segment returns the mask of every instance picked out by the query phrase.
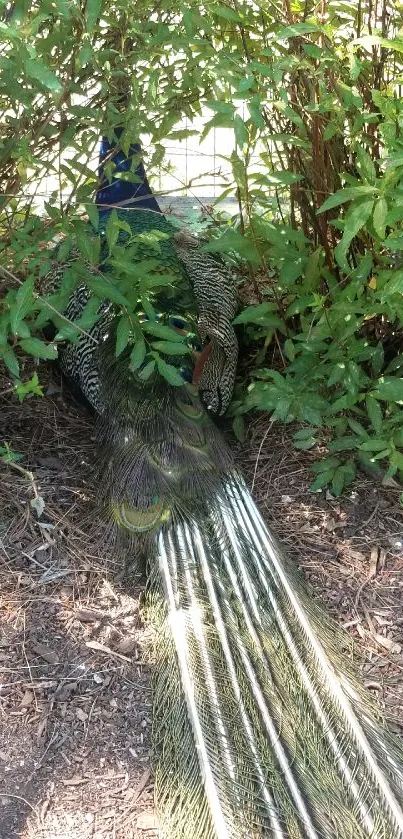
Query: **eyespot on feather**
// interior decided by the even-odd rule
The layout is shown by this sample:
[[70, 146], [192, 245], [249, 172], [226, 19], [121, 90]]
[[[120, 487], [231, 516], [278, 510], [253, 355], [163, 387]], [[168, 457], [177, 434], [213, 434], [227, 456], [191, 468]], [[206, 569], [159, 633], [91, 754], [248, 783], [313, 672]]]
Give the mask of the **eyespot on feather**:
[[145, 509], [139, 509], [131, 508], [123, 502], [122, 504], [113, 506], [113, 513], [116, 523], [127, 531], [134, 533], [141, 533], [149, 531], [155, 528], [165, 520], [169, 515], [169, 510], [165, 506], [162, 498], [157, 503]]

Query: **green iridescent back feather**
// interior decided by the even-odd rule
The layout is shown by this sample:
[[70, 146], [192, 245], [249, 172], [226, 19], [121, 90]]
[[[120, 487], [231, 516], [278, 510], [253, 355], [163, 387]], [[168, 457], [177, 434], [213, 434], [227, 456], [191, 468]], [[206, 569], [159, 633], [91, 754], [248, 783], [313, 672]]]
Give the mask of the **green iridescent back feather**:
[[[126, 260], [132, 259], [136, 262], [149, 259], [157, 259], [161, 266], [161, 274], [171, 270], [175, 277], [174, 287], [162, 289], [157, 296], [156, 305], [167, 315], [172, 311], [188, 312], [197, 315], [193, 286], [191, 277], [177, 252], [173, 243], [173, 238], [177, 230], [167, 219], [163, 214], [141, 209], [131, 208], [127, 210], [123, 208], [118, 208], [101, 214], [100, 231], [102, 235], [105, 231], [110, 218], [113, 212], [117, 219], [130, 227], [131, 233], [121, 227], [116, 245], [121, 246]], [[105, 241], [101, 257], [107, 257], [107, 245]], [[164, 235], [160, 238], [154, 236], [155, 231]]]
[[130, 347], [117, 358], [113, 351], [115, 343], [115, 326], [111, 326], [111, 335], [102, 348], [100, 357], [102, 370], [100, 396], [104, 408], [98, 425], [103, 467], [100, 485], [105, 488], [105, 499], [112, 520], [143, 556], [153, 557], [152, 542], [159, 526], [171, 526], [177, 517], [183, 519], [198, 514], [201, 519], [208, 514], [207, 500], [220, 490], [233, 466], [232, 456], [221, 435], [202, 405], [194, 386], [184, 382], [182, 387], [171, 386], [155, 371], [145, 383], [138, 372], [129, 368]]

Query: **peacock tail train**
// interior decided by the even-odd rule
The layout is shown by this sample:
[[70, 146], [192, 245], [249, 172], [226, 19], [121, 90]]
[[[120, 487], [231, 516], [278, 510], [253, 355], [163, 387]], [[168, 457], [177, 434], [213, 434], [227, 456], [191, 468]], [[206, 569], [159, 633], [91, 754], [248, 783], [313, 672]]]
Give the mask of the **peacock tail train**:
[[[403, 836], [403, 750], [400, 741], [389, 733], [372, 701], [347, 663], [347, 640], [319, 608], [297, 572], [273, 538], [260, 515], [212, 416], [225, 411], [232, 393], [238, 348], [232, 326], [237, 301], [228, 273], [215, 259], [196, 248], [194, 237], [176, 232], [162, 213], [149, 187], [137, 145], [124, 155], [115, 141], [102, 141], [101, 176], [106, 159], [115, 163], [115, 173], [106, 178], [97, 196], [101, 229], [105, 229], [113, 208], [127, 222], [140, 250], [130, 257], [138, 262], [150, 256], [145, 232], [161, 232], [161, 259], [181, 275], [170, 299], [158, 295], [154, 304], [159, 321], [208, 341], [209, 351], [199, 356], [196, 386], [190, 382], [194, 360], [178, 360], [177, 371], [184, 383], [168, 384], [156, 368], [147, 379], [129, 364], [130, 347], [116, 357], [116, 311], [109, 301], [102, 303], [97, 324], [61, 353], [60, 366], [98, 414], [98, 431], [102, 462], [102, 499], [131, 563], [147, 559], [150, 618], [156, 629], [153, 728], [156, 797], [164, 839], [396, 839]], [[68, 308], [68, 317], [79, 318], [91, 295], [84, 285], [74, 293]], [[114, 176], [132, 170], [138, 176], [127, 181]]]

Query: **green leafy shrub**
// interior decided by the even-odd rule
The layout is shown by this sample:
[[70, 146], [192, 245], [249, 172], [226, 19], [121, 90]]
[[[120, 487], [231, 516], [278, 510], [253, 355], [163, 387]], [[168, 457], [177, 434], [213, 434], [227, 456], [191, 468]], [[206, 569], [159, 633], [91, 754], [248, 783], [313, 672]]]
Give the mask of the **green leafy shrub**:
[[[192, 120], [203, 110], [210, 113], [202, 135], [219, 126], [233, 132], [233, 148], [220, 154], [232, 171], [224, 194], [236, 195], [240, 214], [211, 229], [208, 249], [239, 265], [246, 307], [237, 319], [252, 361], [232, 406], [235, 428], [241, 435], [243, 414], [252, 409], [269, 411], [277, 421], [302, 423], [294, 443], [303, 450], [325, 441], [329, 454], [316, 468], [315, 489], [329, 484], [337, 495], [352, 480], [357, 462], [379, 464], [391, 476], [403, 476], [403, 351], [402, 347], [403, 287], [403, 107], [401, 93], [403, 40], [401, 7], [358, 2], [317, 6], [309, 3], [252, 4], [245, 0], [210, 5], [189, 0], [176, 6], [161, 0], [151, 8], [144, 0], [33, 3], [17, 0], [0, 23], [4, 45], [0, 81], [2, 136], [0, 147], [0, 356], [23, 395], [23, 354], [54, 358], [58, 344], [42, 341], [40, 330], [48, 319], [55, 321], [61, 339], [73, 340], [78, 331], [58, 315], [75, 285], [88, 276], [87, 261], [96, 267], [100, 244], [92, 202], [96, 179], [93, 157], [101, 130], [109, 132], [124, 120], [123, 149], [140, 134], [148, 137], [149, 171], [164, 163], [164, 142], [193, 136]], [[146, 378], [157, 365], [162, 375], [173, 377], [168, 355], [176, 353], [174, 336], [148, 333], [137, 317], [139, 307], [152, 307], [159, 251], [156, 241], [156, 262], [145, 267], [136, 288], [128, 288], [125, 258], [116, 245], [120, 222], [114, 217], [106, 234], [115, 270], [105, 278], [101, 265], [80, 329], [86, 329], [95, 321], [99, 293], [108, 296], [121, 311], [116, 351], [121, 353], [132, 336], [137, 339], [131, 362]], [[81, 258], [65, 275], [59, 292], [50, 295], [42, 283], [50, 265], [50, 245], [62, 237], [59, 260], [67, 258], [75, 239]], [[31, 184], [55, 172], [60, 184], [44, 203], [45, 216], [37, 211]], [[85, 221], [89, 213], [95, 236], [89, 236]]]

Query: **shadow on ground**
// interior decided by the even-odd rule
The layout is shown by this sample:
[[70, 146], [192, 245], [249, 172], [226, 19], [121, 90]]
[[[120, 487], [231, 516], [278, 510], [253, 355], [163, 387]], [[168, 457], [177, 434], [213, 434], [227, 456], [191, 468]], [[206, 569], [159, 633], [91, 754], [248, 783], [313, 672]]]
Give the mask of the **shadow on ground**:
[[[129, 592], [114, 584], [114, 572], [102, 550], [102, 526], [98, 522], [91, 487], [91, 464], [94, 459], [91, 418], [56, 392], [50, 399], [26, 401], [20, 408], [11, 401], [1, 413], [0, 437], [25, 456], [17, 463], [33, 473], [33, 481], [12, 466], [1, 466], [0, 563], [1, 603], [0, 670], [0, 839], [132, 839], [156, 837], [150, 758], [151, 695], [150, 636], [140, 616], [141, 585]], [[46, 505], [40, 521], [31, 502], [38, 495]]]

